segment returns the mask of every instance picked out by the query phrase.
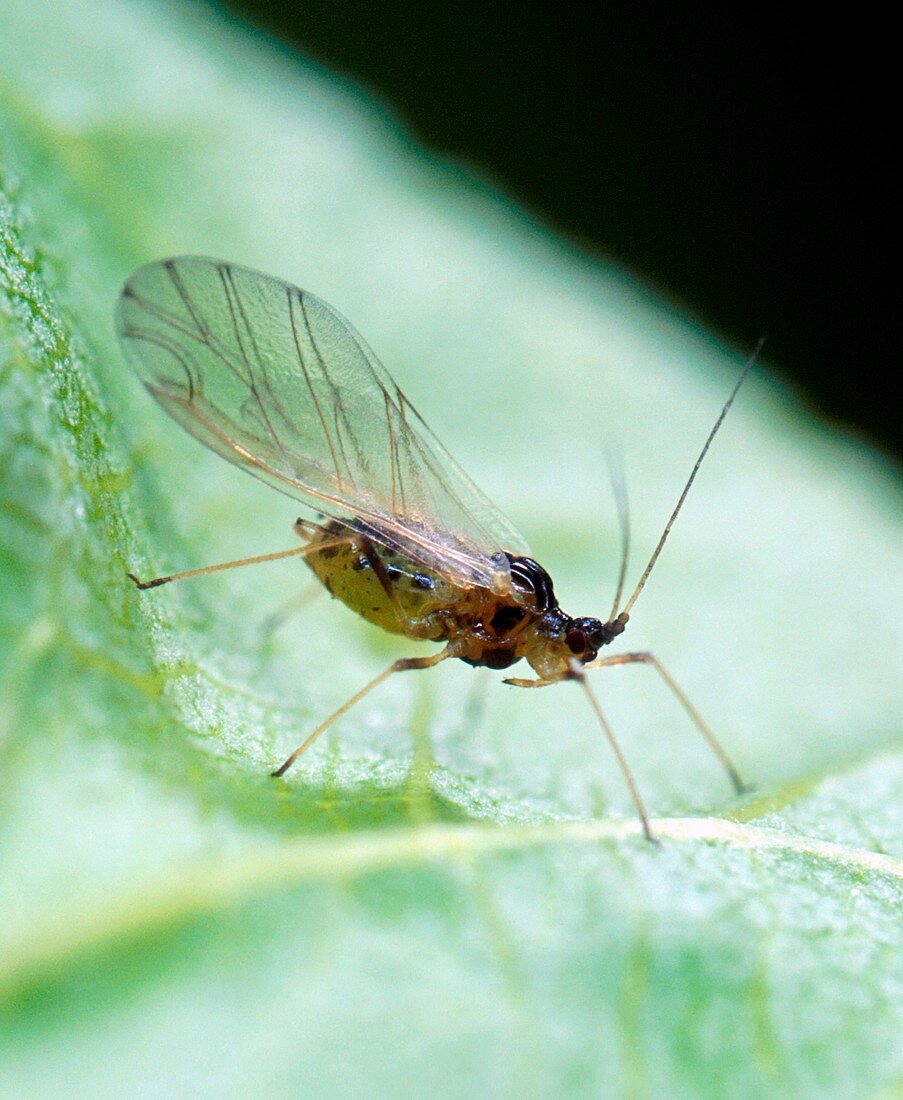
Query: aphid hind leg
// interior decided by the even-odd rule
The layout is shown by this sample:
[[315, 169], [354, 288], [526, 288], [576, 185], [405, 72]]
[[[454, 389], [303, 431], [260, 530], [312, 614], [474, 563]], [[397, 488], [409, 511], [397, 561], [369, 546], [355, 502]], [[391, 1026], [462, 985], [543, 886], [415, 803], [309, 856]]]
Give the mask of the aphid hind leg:
[[750, 790], [741, 778], [737, 768], [719, 740], [683, 691], [666, 670], [659, 660], [651, 652], [630, 652], [600, 659], [586, 665], [585, 669], [590, 669], [640, 663], [652, 665], [657, 671], [664, 682], [674, 695], [724, 767], [737, 793], [742, 794]]
[[322, 530], [321, 526], [309, 520], [300, 517], [292, 524], [292, 528], [298, 536], [308, 541], [312, 539]]
[[344, 536], [330, 542], [306, 545], [287, 550], [230, 561], [209, 566], [196, 568], [158, 577], [147, 581], [141, 581], [133, 572], [127, 572], [126, 575], [140, 591], [178, 581], [249, 565], [260, 564], [295, 556], [302, 556], [322, 549], [332, 545], [337, 545], [349, 541], [349, 536]]
[[397, 660], [353, 695], [313, 731], [306, 739], [271, 775], [275, 777], [282, 777], [295, 762], [329, 727], [369, 693], [396, 672], [408, 670], [430, 668], [454, 654], [447, 648], [430, 657], [404, 658]]

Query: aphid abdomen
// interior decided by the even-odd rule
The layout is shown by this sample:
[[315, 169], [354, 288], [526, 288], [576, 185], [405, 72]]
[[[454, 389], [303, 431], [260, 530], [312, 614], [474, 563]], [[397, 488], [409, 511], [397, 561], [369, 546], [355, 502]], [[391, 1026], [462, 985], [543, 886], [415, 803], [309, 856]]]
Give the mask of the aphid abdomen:
[[460, 598], [460, 592], [445, 580], [365, 537], [349, 533], [348, 541], [336, 544], [334, 529], [321, 528], [311, 541], [329, 543], [320, 551], [315, 550], [306, 557], [306, 562], [330, 594], [368, 621], [389, 632], [427, 640], [442, 640], [446, 635], [446, 622], [440, 612], [452, 607]]

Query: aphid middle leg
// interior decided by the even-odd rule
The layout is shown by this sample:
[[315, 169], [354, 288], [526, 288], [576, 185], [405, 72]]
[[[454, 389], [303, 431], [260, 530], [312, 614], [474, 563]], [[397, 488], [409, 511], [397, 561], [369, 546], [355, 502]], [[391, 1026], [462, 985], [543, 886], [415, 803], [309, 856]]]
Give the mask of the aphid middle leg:
[[313, 731], [301, 745], [271, 774], [275, 777], [280, 777], [291, 767], [301, 754], [307, 750], [330, 726], [370, 692], [395, 672], [432, 667], [453, 654], [447, 647], [431, 657], [405, 658], [397, 660], [352, 696]]
[[291, 617], [299, 612], [325, 591], [323, 587], [317, 580], [306, 585], [276, 608], [263, 622], [260, 628], [261, 636], [266, 639], [271, 638]]
[[724, 767], [737, 793], [742, 794], [749, 789], [742, 780], [734, 763], [714, 733], [682, 690], [655, 656], [649, 652], [630, 652], [599, 659], [585, 666], [586, 669], [592, 669], [627, 664], [643, 663], [652, 665], [678, 700], [694, 724], [703, 736]]
[[471, 687], [464, 701], [462, 717], [462, 729], [470, 732], [480, 725], [484, 717], [487, 703], [487, 694], [490, 682], [487, 668], [475, 669], [475, 674], [471, 679]]

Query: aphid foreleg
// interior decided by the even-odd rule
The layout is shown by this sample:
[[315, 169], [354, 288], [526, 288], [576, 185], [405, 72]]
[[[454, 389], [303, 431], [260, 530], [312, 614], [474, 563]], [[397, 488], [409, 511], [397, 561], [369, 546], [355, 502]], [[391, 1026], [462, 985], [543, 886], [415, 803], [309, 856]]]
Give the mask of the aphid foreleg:
[[581, 666], [576, 661], [572, 661], [567, 672], [558, 680], [507, 678], [503, 682], [514, 687], [532, 688], [544, 687], [570, 679], [579, 683], [583, 689], [609, 741], [626, 781], [646, 838], [650, 840], [654, 840], [644, 806], [630, 769], [611, 728], [594, 694], [586, 681], [583, 668], [597, 667], [594, 665]]
[[448, 657], [456, 656], [449, 646], [431, 657], [405, 658], [396, 661], [352, 696], [313, 731], [307, 738], [283, 763], [280, 767], [271, 773], [275, 777], [280, 777], [291, 767], [301, 754], [307, 750], [330, 726], [370, 692], [396, 672], [408, 670], [421, 669], [432, 667]]
[[654, 841], [646, 811], [631, 771], [624, 755], [594, 693], [587, 682], [583, 667], [577, 661], [571, 661], [564, 678], [574, 680], [580, 684], [605, 733], [621, 769], [627, 784], [645, 836], [649, 841]]
[[670, 689], [723, 765], [737, 793], [741, 794], [749, 789], [743, 782], [735, 765], [714, 733], [685, 694], [655, 656], [648, 652], [631, 652], [599, 659], [586, 665], [585, 670], [627, 664], [642, 663], [652, 665], [658, 672], [669, 689]]
[[523, 678], [505, 678], [503, 681], [504, 684], [521, 688], [538, 688], [552, 685], [559, 682], [558, 680], [548, 680], [539, 678], [535, 679]]
[[130, 571], [126, 573], [140, 591], [160, 586], [168, 583], [249, 565], [259, 564], [295, 556], [300, 556], [319, 551], [332, 545], [338, 545], [349, 541], [349, 535], [333, 540], [312, 545], [301, 546], [289, 550], [254, 556], [246, 558], [188, 570], [143, 581]]

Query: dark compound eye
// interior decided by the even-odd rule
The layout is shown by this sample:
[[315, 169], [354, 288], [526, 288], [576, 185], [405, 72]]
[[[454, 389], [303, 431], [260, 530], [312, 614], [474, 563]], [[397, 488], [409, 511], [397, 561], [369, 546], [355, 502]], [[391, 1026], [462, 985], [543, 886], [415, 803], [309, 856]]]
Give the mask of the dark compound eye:
[[578, 654], [583, 653], [587, 647], [587, 641], [586, 636], [582, 630], [574, 628], [568, 630], [565, 639], [566, 644], [573, 654]]
[[603, 624], [598, 619], [589, 617], [582, 617], [573, 620], [571, 630], [578, 630], [583, 633], [588, 647], [596, 651], [607, 642]]

